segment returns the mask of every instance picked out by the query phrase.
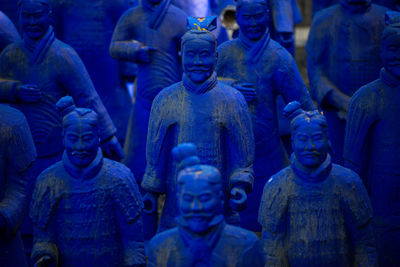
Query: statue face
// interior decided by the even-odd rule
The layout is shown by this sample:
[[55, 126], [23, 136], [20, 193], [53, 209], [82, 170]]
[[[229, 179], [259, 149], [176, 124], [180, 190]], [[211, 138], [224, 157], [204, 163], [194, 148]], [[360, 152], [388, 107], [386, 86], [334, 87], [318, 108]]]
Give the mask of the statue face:
[[24, 32], [29, 38], [34, 39], [39, 39], [46, 34], [51, 23], [50, 17], [51, 13], [48, 7], [40, 3], [36, 2], [26, 2], [21, 5], [20, 10], [20, 21], [22, 28]]
[[243, 4], [237, 11], [236, 16], [237, 22], [239, 26], [241, 31], [247, 38], [251, 40], [256, 41], [262, 38], [265, 33], [268, 26], [269, 16], [265, 6], [259, 3], [255, 2], [251, 2]]
[[306, 167], [311, 168], [315, 168], [322, 164], [326, 158], [329, 146], [328, 138], [324, 132], [321, 128], [321, 126], [315, 123], [304, 121], [296, 130], [292, 136], [292, 147], [295, 154], [300, 163]]
[[183, 51], [182, 62], [184, 71], [188, 76], [192, 82], [197, 83], [202, 83], [208, 79], [212, 74], [214, 70], [216, 63], [216, 53], [214, 44], [211, 43], [206, 40], [198, 39], [194, 39], [186, 42], [183, 47]]
[[223, 202], [222, 192], [215, 192], [214, 188], [204, 179], [191, 179], [186, 181], [178, 194], [179, 205], [181, 214], [187, 223], [190, 230], [200, 234], [206, 232], [210, 228], [209, 224], [216, 215], [220, 214], [221, 210], [221, 206]]
[[87, 123], [82, 123], [82, 121], [77, 121], [77, 122], [69, 126], [65, 129], [64, 136], [64, 144], [67, 155], [72, 164], [82, 168], [88, 166], [96, 157], [99, 145], [99, 138], [97, 132], [97, 128], [92, 126]]
[[[381, 53], [381, 57], [383, 64], [383, 65], [388, 72], [397, 77], [400, 78], [400, 35], [393, 35], [384, 40], [384, 43], [382, 44]], [[400, 28], [399, 31], [400, 33]]]

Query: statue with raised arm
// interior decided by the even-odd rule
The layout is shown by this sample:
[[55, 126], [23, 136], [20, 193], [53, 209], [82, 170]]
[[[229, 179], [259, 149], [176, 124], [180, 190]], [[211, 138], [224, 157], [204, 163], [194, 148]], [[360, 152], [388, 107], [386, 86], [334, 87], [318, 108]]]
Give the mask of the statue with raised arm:
[[381, 48], [380, 53], [383, 65], [378, 79], [360, 88], [353, 96], [351, 100], [346, 128], [344, 155], [345, 166], [350, 168], [360, 174], [369, 193], [374, 211], [374, 224], [376, 232], [378, 255], [380, 266], [400, 266], [400, 256], [397, 249], [400, 245], [400, 200], [399, 196], [400, 188], [400, 124], [398, 117], [400, 110], [400, 27], [399, 23], [387, 26], [384, 31], [381, 38]]
[[225, 196], [225, 187], [221, 174], [217, 168], [209, 165], [202, 165], [196, 154], [196, 147], [190, 143], [182, 143], [173, 149], [173, 154], [178, 163], [179, 172], [177, 178], [177, 200], [180, 214], [176, 219], [178, 226], [162, 233], [157, 234], [150, 242], [148, 251], [149, 255], [148, 266], [154, 267], [171, 266], [181, 267], [188, 266], [231, 266], [244, 267], [248, 266], [263, 267], [265, 262], [265, 257], [261, 242], [255, 234], [249, 231], [226, 223], [223, 215]]
[[259, 212], [259, 221], [263, 228], [262, 239], [267, 258], [267, 266], [375, 266], [376, 257], [374, 236], [372, 229], [372, 209], [368, 195], [358, 175], [352, 171], [339, 165], [333, 164], [329, 152], [330, 144], [327, 129], [327, 119], [317, 111], [304, 112], [298, 102], [290, 102], [283, 111], [291, 118], [292, 144], [293, 152], [290, 165], [271, 177], [265, 185]]
[[209, 31], [215, 28], [216, 20], [215, 16], [205, 18], [188, 18], [188, 25], [189, 30], [182, 38], [182, 62], [184, 73], [182, 81], [164, 89], [159, 93], [153, 102], [150, 116], [146, 152], [146, 171], [141, 185], [143, 189], [150, 191], [144, 197], [144, 203], [155, 203], [157, 194], [165, 194], [166, 198], [159, 226], [159, 232], [176, 226], [174, 218], [179, 214], [176, 195], [177, 185], [176, 180], [177, 166], [170, 158], [170, 151], [176, 145], [183, 142], [192, 142], [197, 146], [199, 159], [203, 162], [217, 167], [221, 172], [224, 185], [224, 199], [225, 203], [223, 213], [229, 223], [239, 223], [238, 211], [244, 209], [246, 205], [247, 195], [252, 190], [253, 180], [252, 168], [254, 152], [254, 144], [251, 120], [247, 105], [241, 93], [228, 85], [218, 82], [214, 69], [216, 64], [216, 37]]
[[35, 179], [32, 176], [32, 165], [36, 156], [36, 152], [30, 129], [24, 116], [20, 111], [10, 107], [5, 104], [0, 104], [0, 170], [2, 174], [0, 181], [0, 265], [4, 266], [23, 267], [28, 266], [26, 260], [23, 244], [20, 236], [19, 229], [27, 213], [31, 194], [31, 185]]
[[324, 112], [328, 122], [329, 137], [332, 143], [333, 155], [333, 161], [340, 164], [342, 159], [346, 118], [351, 97], [358, 88], [378, 78], [379, 71], [382, 65], [379, 55], [380, 36], [385, 26], [385, 13], [387, 9], [377, 5], [371, 4], [371, 0], [340, 0], [340, 3], [320, 12], [314, 17], [306, 46], [307, 56], [307, 67], [310, 84], [311, 95]]
[[141, 215], [143, 205], [142, 200], [132, 173], [127, 167], [120, 163], [103, 157], [100, 147], [99, 122], [99, 117], [94, 111], [84, 108], [76, 108], [71, 97], [67, 96], [58, 100], [57, 107], [63, 116], [63, 141], [65, 148], [62, 159], [41, 173], [37, 179], [31, 203], [30, 216], [34, 224], [34, 243], [31, 257], [34, 263], [38, 266], [144, 266], [146, 262], [144, 253], [143, 230]]
[[14, 42], [16, 42], [20, 40], [20, 36], [17, 30], [12, 22], [4, 13], [0, 11], [0, 54], [4, 48], [10, 44]]
[[239, 38], [224, 43], [218, 47], [218, 60], [216, 70], [218, 76], [230, 82], [244, 95], [250, 110], [254, 133], [255, 149], [254, 173], [255, 177], [253, 191], [249, 198], [249, 205], [241, 214], [242, 222], [241, 226], [255, 231], [261, 231], [261, 227], [257, 222], [257, 214], [263, 187], [266, 179], [289, 164], [285, 149], [280, 137], [276, 104], [276, 96], [282, 96], [288, 102], [296, 100], [303, 104], [304, 109], [315, 109], [310, 96], [293, 58], [286, 49], [270, 38], [268, 26], [269, 20], [269, 9], [267, 0], [237, 0], [236, 18], [239, 25]]
[[66, 95], [71, 95], [78, 105], [91, 108], [98, 113], [100, 124], [100, 136], [103, 149], [106, 155], [121, 158], [124, 154], [115, 136], [116, 130], [96, 91], [84, 66], [76, 52], [69, 46], [56, 39], [51, 24], [52, 12], [49, 0], [18, 0], [20, 22], [23, 33], [23, 40], [8, 46], [0, 56], [0, 99], [5, 102], [17, 103], [20, 110], [25, 114], [33, 136], [38, 156], [34, 173], [38, 174], [53, 163], [61, 159], [63, 148], [61, 134], [61, 118], [56, 109], [56, 101]]

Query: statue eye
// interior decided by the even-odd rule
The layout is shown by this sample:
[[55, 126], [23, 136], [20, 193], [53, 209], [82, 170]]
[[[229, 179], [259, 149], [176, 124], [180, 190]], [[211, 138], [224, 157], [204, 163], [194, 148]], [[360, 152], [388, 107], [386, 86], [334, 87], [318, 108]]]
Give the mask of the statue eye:
[[206, 202], [208, 201], [213, 197], [209, 194], [204, 194], [199, 197], [199, 198], [201, 202]]
[[186, 194], [184, 194], [182, 198], [183, 198], [184, 201], [189, 201], [187, 202], [193, 201], [193, 196]]

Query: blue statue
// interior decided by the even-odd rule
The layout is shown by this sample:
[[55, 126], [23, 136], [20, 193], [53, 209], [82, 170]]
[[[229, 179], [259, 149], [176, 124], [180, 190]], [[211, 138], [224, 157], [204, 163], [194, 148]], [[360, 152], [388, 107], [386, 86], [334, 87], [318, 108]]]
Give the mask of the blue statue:
[[0, 266], [6, 266], [21, 267], [28, 266], [25, 258], [23, 246], [19, 232], [19, 229], [27, 212], [31, 195], [31, 186], [33, 179], [31, 174], [32, 166], [36, 156], [36, 152], [28, 124], [23, 114], [19, 111], [4, 104], [0, 104], [0, 168], [1, 172], [0, 187]]
[[20, 40], [20, 36], [17, 30], [12, 22], [4, 13], [0, 11], [0, 54], [4, 48], [10, 44], [14, 42], [16, 42]]
[[385, 16], [386, 8], [372, 4], [370, 0], [341, 0], [339, 4], [326, 9], [318, 13], [312, 23], [306, 47], [307, 55], [307, 65], [311, 94], [324, 112], [328, 122], [329, 137], [332, 143], [333, 153], [333, 162], [342, 163], [345, 125], [348, 107], [352, 94], [359, 88], [377, 78], [382, 65], [379, 55], [380, 36], [385, 26]]
[[108, 156], [122, 157], [123, 151], [115, 136], [116, 130], [109, 116], [95, 90], [88, 74], [81, 60], [74, 50], [54, 37], [53, 29], [50, 23], [52, 16], [52, 11], [48, 0], [18, 0], [21, 27], [23, 31], [23, 41], [9, 45], [0, 56], [0, 99], [4, 102], [18, 102], [18, 107], [25, 115], [30, 127], [38, 154], [35, 171], [36, 175], [55, 162], [61, 159], [63, 148], [61, 134], [61, 118], [56, 109], [56, 103], [58, 99], [68, 94], [72, 96], [79, 105], [93, 108], [99, 114], [100, 126], [100, 136], [104, 151]]
[[255, 147], [255, 155], [254, 170], [255, 176], [253, 192], [249, 197], [249, 203], [247, 209], [242, 212], [241, 216], [242, 222], [241, 226], [256, 231], [261, 231], [261, 227], [257, 222], [257, 214], [263, 187], [267, 178], [289, 164], [285, 149], [280, 138], [278, 126], [278, 118], [275, 99], [280, 94], [287, 102], [298, 100], [305, 109], [315, 109], [307, 89], [303, 82], [293, 57], [281, 46], [270, 38], [267, 25], [269, 20], [267, 2], [263, 0], [238, 0], [237, 5], [236, 17], [240, 27], [239, 38], [222, 44], [218, 48], [218, 61], [216, 69], [218, 76], [224, 79], [231, 79], [231, 84], [242, 92], [249, 106], [254, 131]]
[[327, 8], [333, 5], [338, 4], [340, 0], [312, 0], [312, 17], [319, 11], [323, 9]]
[[259, 221], [263, 228], [262, 239], [267, 257], [267, 266], [375, 266], [376, 257], [375, 244], [371, 223], [372, 215], [372, 208], [366, 191], [359, 176], [354, 172], [339, 165], [332, 164], [331, 158], [328, 152], [330, 144], [328, 137], [326, 118], [317, 111], [304, 112], [297, 101], [288, 104], [284, 110], [291, 119], [293, 153], [290, 165], [271, 177], [265, 185], [259, 212]]
[[56, 36], [62, 41], [74, 48], [82, 60], [104, 105], [117, 129], [116, 137], [123, 143], [126, 133], [129, 116], [131, 101], [128, 93], [125, 89], [122, 79], [119, 62], [111, 57], [109, 53], [109, 45], [111, 41], [113, 31], [119, 18], [125, 10], [131, 7], [130, 0], [90, 0], [80, 1], [78, 5], [75, 0], [52, 0], [54, 15], [57, 19], [53, 25]]
[[[171, 4], [171, 0], [142, 0], [140, 5], [126, 11], [119, 20], [113, 34], [110, 50], [111, 56], [117, 59], [137, 63], [138, 69], [136, 83], [136, 97], [131, 111], [125, 144], [126, 157], [123, 162], [132, 170], [139, 184], [144, 174], [146, 163], [146, 140], [148, 132], [148, 124], [152, 102], [156, 95], [163, 89], [181, 80], [182, 72], [179, 54], [181, 37], [185, 33], [186, 17], [185, 13]], [[144, 214], [145, 238], [150, 239], [155, 233], [157, 225], [155, 214]]]
[[217, 44], [215, 37], [210, 31], [215, 27], [216, 21], [215, 17], [188, 19], [188, 26], [189, 30], [182, 38], [182, 62], [184, 73], [182, 81], [164, 89], [159, 93], [153, 102], [151, 110], [146, 150], [146, 171], [141, 185], [143, 189], [150, 191], [144, 197], [144, 202], [149, 204], [149, 210], [155, 206], [157, 194], [165, 194], [166, 198], [162, 213], [158, 232], [175, 227], [176, 223], [174, 219], [178, 214], [176, 194], [177, 186], [176, 180], [177, 172], [177, 165], [169, 158], [169, 151], [178, 144], [184, 142], [192, 142], [197, 146], [200, 160], [205, 163], [215, 166], [220, 170], [224, 184], [225, 191], [224, 199], [225, 203], [223, 213], [229, 223], [239, 223], [238, 211], [245, 208], [247, 195], [252, 189], [253, 181], [252, 168], [254, 152], [254, 144], [251, 120], [247, 105], [241, 93], [229, 86], [219, 82], [214, 71], [217, 59], [216, 48]]
[[62, 159], [41, 173], [37, 179], [31, 203], [30, 216], [34, 224], [34, 243], [31, 257], [37, 266], [114, 266], [145, 266], [145, 261], [143, 235], [143, 227], [141, 216], [143, 205], [140, 193], [132, 173], [127, 167], [120, 163], [104, 158], [100, 148], [99, 117], [93, 110], [82, 108], [76, 108], [71, 97], [67, 96], [58, 100], [57, 107], [63, 116], [63, 141], [65, 148]]
[[381, 57], [383, 64], [383, 68], [378, 79], [360, 88], [353, 96], [351, 100], [346, 127], [344, 158], [346, 166], [359, 173], [368, 189], [374, 211], [374, 218], [378, 247], [378, 258], [381, 266], [400, 266], [400, 257], [398, 250], [400, 243], [400, 200], [399, 196], [400, 188], [400, 123], [398, 115], [400, 111], [399, 103], [400, 97], [400, 24], [395, 24], [387, 27], [382, 34], [381, 47]]
[[181, 161], [177, 181], [177, 197], [180, 214], [176, 219], [178, 226], [162, 233], [157, 234], [151, 241], [149, 245], [149, 259], [148, 266], [174, 266], [178, 267], [191, 266], [231, 266], [244, 267], [248, 266], [263, 267], [265, 262], [265, 257], [261, 242], [254, 233], [232, 225], [226, 224], [223, 214], [225, 197], [225, 183], [218, 169], [209, 165], [199, 165], [200, 160], [196, 155], [196, 147], [190, 143], [184, 143], [174, 148], [173, 153], [176, 158]]

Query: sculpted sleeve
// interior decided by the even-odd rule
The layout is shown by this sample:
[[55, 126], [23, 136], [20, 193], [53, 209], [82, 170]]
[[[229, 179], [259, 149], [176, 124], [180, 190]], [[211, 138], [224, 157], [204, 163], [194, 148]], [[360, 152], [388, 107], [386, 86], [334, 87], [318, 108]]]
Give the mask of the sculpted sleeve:
[[152, 104], [149, 120], [148, 132], [146, 146], [146, 170], [141, 185], [142, 188], [149, 191], [162, 194], [167, 192], [164, 163], [165, 158], [165, 151], [166, 149], [164, 145], [167, 140], [167, 131], [170, 129], [167, 121], [167, 116], [169, 111], [168, 106], [171, 103], [165, 103], [164, 98], [164, 93], [162, 92], [157, 95]]
[[304, 83], [302, 79], [294, 58], [289, 54], [286, 50], [282, 49], [282, 56], [276, 71], [274, 78], [275, 88], [278, 88], [281, 94], [284, 98], [287, 103], [294, 101], [297, 101], [302, 104], [303, 109], [308, 110], [315, 110], [316, 108], [313, 103], [310, 95], [307, 88]]
[[22, 83], [19, 81], [13, 80], [11, 67], [13, 54], [12, 52], [13, 50], [11, 46], [8, 46], [0, 55], [0, 101], [7, 103], [17, 103], [17, 87]]
[[243, 187], [248, 191], [252, 191], [254, 177], [253, 176], [254, 145], [254, 135], [253, 133], [251, 119], [247, 104], [244, 99], [243, 95], [238, 91], [235, 90], [233, 94], [236, 102], [229, 102], [230, 108], [225, 110], [230, 110], [229, 114], [230, 118], [227, 126], [228, 136], [228, 143], [231, 165], [229, 168], [232, 170], [230, 176], [229, 189], [238, 185]]
[[109, 115], [96, 91], [87, 71], [83, 63], [76, 52], [71, 47], [67, 47], [59, 52], [63, 54], [63, 61], [60, 63], [61, 71], [58, 78], [62, 85], [74, 99], [77, 106], [89, 108], [95, 111], [98, 115], [100, 126], [100, 136], [102, 141], [106, 140], [116, 134], [116, 129]]
[[[347, 117], [345, 135], [344, 151], [343, 157], [345, 161], [345, 166], [352, 169], [360, 175], [362, 175], [364, 167], [366, 169], [366, 158], [370, 132], [374, 124], [378, 119], [378, 115], [377, 108], [379, 104], [379, 96], [377, 91], [370, 87], [361, 87], [353, 96], [351, 100]], [[367, 186], [368, 182], [363, 181]]]
[[[36, 152], [32, 137], [26, 119], [22, 114], [18, 112], [14, 119], [13, 125], [9, 129], [9, 133], [10, 137], [6, 153], [7, 169], [4, 174], [6, 178], [4, 195], [0, 202], [0, 213], [4, 218], [7, 224], [6, 229], [8, 233], [12, 235], [16, 233], [22, 223], [27, 211], [30, 199], [32, 182], [33, 178], [30, 173], [29, 168], [35, 160]], [[17, 110], [12, 111], [17, 112]]]

